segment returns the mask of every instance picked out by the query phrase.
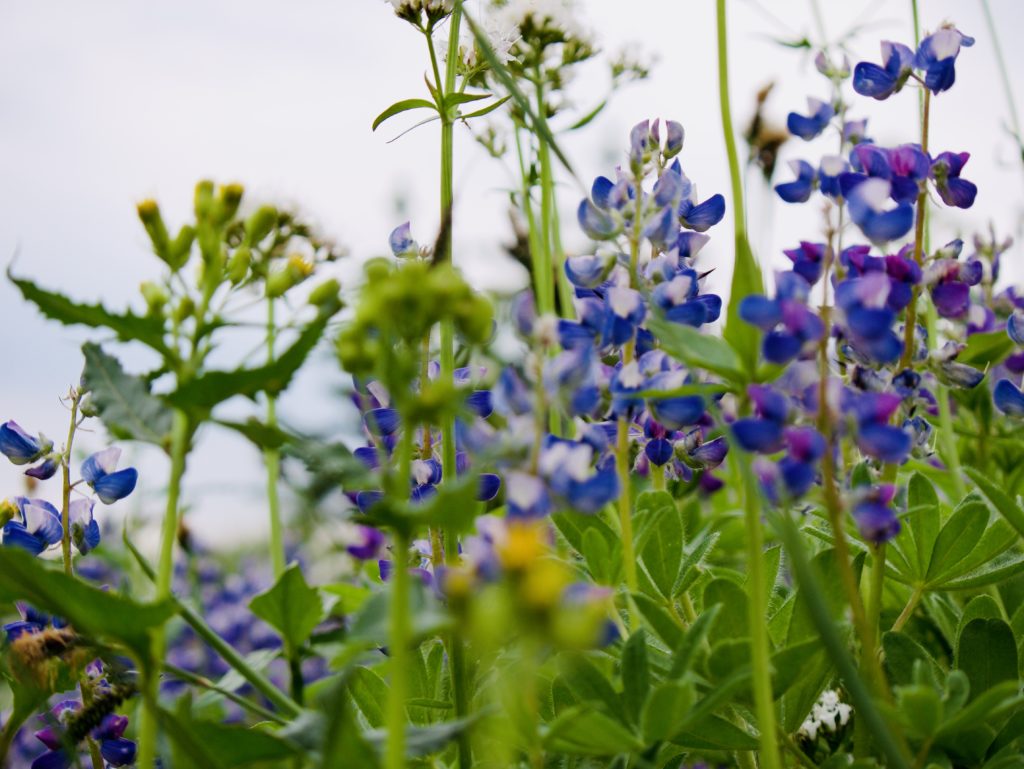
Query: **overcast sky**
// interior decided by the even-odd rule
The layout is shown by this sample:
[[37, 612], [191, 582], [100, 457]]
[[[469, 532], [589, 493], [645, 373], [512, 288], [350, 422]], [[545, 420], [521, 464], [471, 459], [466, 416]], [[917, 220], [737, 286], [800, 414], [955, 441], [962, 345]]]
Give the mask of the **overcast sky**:
[[[425, 241], [436, 226], [438, 131], [435, 123], [388, 144], [410, 122], [399, 117], [374, 134], [369, 128], [374, 116], [395, 100], [421, 95], [427, 62], [421, 39], [378, 0], [180, 0], [148, 3], [0, 0], [0, 258], [16, 258], [15, 271], [84, 299], [103, 299], [113, 308], [138, 301], [137, 284], [160, 273], [133, 210], [138, 199], [156, 197], [174, 226], [188, 214], [195, 180], [241, 181], [252, 199], [296, 205], [360, 260], [385, 251], [389, 229], [407, 218]], [[621, 156], [631, 124], [659, 115], [683, 121], [687, 134], [681, 162], [704, 196], [729, 190], [717, 103], [713, 1], [580, 0], [579, 17], [608, 52], [628, 48], [656, 61], [651, 79], [624, 90], [598, 120], [564, 142], [581, 179], [610, 172]], [[957, 87], [933, 101], [932, 147], [973, 153], [964, 175], [981, 187], [973, 210], [937, 217], [938, 236], [973, 233], [994, 223], [999, 233], [1015, 233], [1020, 217], [1024, 173], [1004, 128], [1009, 116], [980, 2], [920, 0], [926, 30], [948, 19], [978, 40], [957, 62]], [[780, 46], [773, 39], [819, 38], [808, 0], [729, 1], [733, 106], [740, 131], [749, 117], [758, 88], [775, 81], [768, 113], [779, 123], [809, 95], [827, 97], [826, 85], [805, 53]], [[66, 432], [66, 414], [57, 399], [81, 373], [80, 345], [90, 334], [45, 321], [5, 283], [0, 284], [0, 360], [6, 361], [0, 416], [58, 438]], [[509, 236], [506, 209], [509, 174], [460, 128], [456, 132], [456, 260], [479, 287], [507, 291], [525, 283], [525, 275], [501, 255]], [[203, 433], [188, 474], [186, 496], [193, 528], [212, 543], [261, 537], [266, 528], [258, 455], [246, 443], [211, 429]], [[821, 2], [831, 41], [860, 25], [850, 44], [857, 59], [879, 60], [879, 39], [913, 42], [909, 2]], [[781, 249], [816, 235], [815, 207], [785, 207], [750, 174], [748, 214], [755, 249], [764, 264], [780, 264]], [[285, 420], [300, 426], [343, 428], [353, 415], [334, 393], [346, 380], [323, 352], [281, 404]], [[869, 133], [883, 145], [917, 140], [917, 98], [909, 92], [882, 104], [858, 99], [853, 114], [869, 117]], [[141, 456], [141, 492], [104, 515], [156, 516], [167, 468], [161, 456]], [[729, 213], [708, 246], [705, 263], [717, 265], [711, 288], [722, 292], [729, 282]], [[561, 192], [565, 242], [571, 250], [585, 247], [572, 215], [580, 190], [566, 179]], [[1024, 51], [1013, 34], [1002, 37], [1016, 101], [1023, 104]], [[990, 0], [1000, 30], [1020, 31], [1024, 4], [1011, 0]], [[574, 84], [581, 106], [600, 98], [604, 69], [593, 65]], [[817, 157], [825, 148], [791, 141], [782, 157]], [[21, 493], [19, 474], [4, 463], [0, 476], [7, 495]], [[1024, 278], [1018, 245], [1007, 258], [1007, 275]], [[137, 369], [148, 361], [129, 349], [123, 358]], [[350, 264], [337, 267], [345, 281], [359, 272]], [[103, 435], [84, 436], [83, 444], [99, 449]], [[245, 415], [252, 405], [237, 403], [232, 412]], [[56, 479], [45, 492], [56, 499]]]

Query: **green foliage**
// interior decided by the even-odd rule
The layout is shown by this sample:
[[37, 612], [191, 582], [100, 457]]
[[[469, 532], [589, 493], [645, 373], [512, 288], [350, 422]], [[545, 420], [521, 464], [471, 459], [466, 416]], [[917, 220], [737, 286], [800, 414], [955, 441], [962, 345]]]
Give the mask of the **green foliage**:
[[127, 374], [115, 357], [106, 353], [98, 344], [86, 343], [82, 348], [85, 365], [82, 375], [82, 385], [90, 394], [90, 402], [109, 432], [116, 438], [149, 442], [167, 449], [171, 431], [171, 414], [162, 401], [151, 393], [149, 383], [143, 378]]
[[253, 598], [249, 606], [254, 614], [262, 618], [279, 632], [287, 645], [293, 650], [306, 642], [315, 628], [324, 618], [325, 611], [322, 599], [318, 591], [308, 585], [298, 564], [291, 564], [271, 588]]

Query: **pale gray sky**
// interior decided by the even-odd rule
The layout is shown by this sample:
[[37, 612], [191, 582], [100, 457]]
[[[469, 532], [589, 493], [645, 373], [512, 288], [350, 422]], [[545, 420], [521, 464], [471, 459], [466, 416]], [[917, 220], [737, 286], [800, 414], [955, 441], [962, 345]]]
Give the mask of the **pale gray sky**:
[[[136, 200], [157, 197], [171, 223], [186, 216], [198, 178], [245, 182], [251, 198], [295, 203], [360, 260], [386, 250], [388, 231], [407, 217], [425, 241], [436, 225], [437, 127], [430, 124], [389, 145], [386, 141], [412, 122], [397, 118], [375, 134], [369, 130], [373, 116], [398, 99], [422, 95], [426, 59], [421, 39], [378, 0], [180, 0], [148, 3], [0, 0], [0, 258], [18, 255], [16, 271], [80, 297], [119, 305], [137, 301], [137, 285], [159, 272], [133, 211]], [[658, 58], [650, 80], [626, 89], [597, 121], [564, 142], [582, 179], [611, 171], [635, 121], [660, 115], [683, 121], [687, 134], [681, 161], [704, 195], [728, 191], [728, 174], [718, 115], [713, 1], [579, 0], [580, 17], [609, 52], [628, 46]], [[973, 153], [964, 175], [981, 187], [974, 209], [937, 218], [938, 235], [969, 234], [993, 221], [1003, 234], [1017, 228], [1024, 175], [1003, 127], [1008, 113], [980, 3], [973, 0], [920, 0], [926, 30], [948, 19], [978, 40], [957, 62], [957, 87], [934, 101], [932, 147]], [[67, 424], [57, 398], [80, 373], [79, 344], [91, 335], [46, 322], [5, 283], [0, 284], [0, 359], [6, 361], [0, 415], [61, 440]], [[755, 90], [772, 79], [777, 83], [769, 110], [780, 123], [810, 95], [828, 95], [806, 54], [779, 47], [770, 38], [816, 37], [809, 0], [730, 0], [733, 106], [739, 130], [750, 115]], [[213, 540], [262, 537], [265, 520], [258, 456], [246, 443], [212, 429], [203, 434], [188, 477], [186, 493], [194, 529]], [[481, 288], [508, 288], [524, 282], [522, 272], [502, 261], [500, 244], [509, 239], [503, 190], [511, 178], [459, 128], [456, 141], [456, 260]], [[855, 59], [879, 60], [878, 39], [912, 40], [909, 2], [822, 1], [827, 34], [834, 39], [855, 23], [869, 23], [852, 42]], [[750, 176], [749, 218], [755, 248], [763, 261], [780, 264], [781, 249], [817, 235], [814, 207], [786, 207]], [[352, 415], [332, 394], [345, 380], [324, 354], [281, 405], [286, 419], [303, 426], [343, 425]], [[916, 140], [916, 97], [908, 92], [882, 104], [859, 99], [853, 114], [868, 116], [871, 135], [884, 145]], [[1014, 0], [992, 0], [1018, 103], [1024, 104], [1024, 51], [1017, 41], [1024, 5]], [[156, 515], [166, 466], [159, 456], [143, 457], [140, 493], [104, 515]], [[567, 182], [562, 198], [567, 246], [584, 245], [572, 215], [580, 192]], [[595, 66], [579, 77], [579, 101], [586, 105], [599, 95], [604, 72]], [[708, 264], [727, 259], [730, 225], [727, 215], [706, 251]], [[4, 494], [20, 493], [19, 474], [4, 463], [0, 471]], [[783, 157], [817, 157], [824, 149], [792, 141]], [[1006, 273], [1018, 279], [1024, 274], [1017, 245], [1008, 257]], [[714, 289], [727, 287], [731, 268], [723, 262], [711, 279]], [[125, 353], [129, 366], [146, 366], [145, 355]], [[251, 406], [240, 402], [231, 408], [243, 415]], [[99, 435], [83, 440], [99, 448]]]

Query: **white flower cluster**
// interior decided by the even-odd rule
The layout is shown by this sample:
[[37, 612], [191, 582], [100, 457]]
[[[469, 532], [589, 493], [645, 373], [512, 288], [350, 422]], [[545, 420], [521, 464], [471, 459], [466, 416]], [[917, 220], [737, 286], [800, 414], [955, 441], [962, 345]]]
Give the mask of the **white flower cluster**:
[[425, 12], [430, 13], [451, 13], [454, 9], [454, 0], [385, 0], [390, 3], [397, 14]]
[[841, 726], [847, 724], [852, 711], [850, 704], [840, 702], [839, 693], [834, 690], [826, 690], [821, 695], [818, 701], [813, 707], [811, 711], [798, 730], [798, 734], [811, 740], [815, 739], [819, 731], [825, 731], [833, 733]]
[[565, 39], [573, 39], [583, 42], [589, 42], [590, 35], [579, 22], [574, 0], [511, 0], [497, 7], [495, 15], [499, 28], [523, 28], [529, 24], [536, 28], [556, 29], [564, 33]]

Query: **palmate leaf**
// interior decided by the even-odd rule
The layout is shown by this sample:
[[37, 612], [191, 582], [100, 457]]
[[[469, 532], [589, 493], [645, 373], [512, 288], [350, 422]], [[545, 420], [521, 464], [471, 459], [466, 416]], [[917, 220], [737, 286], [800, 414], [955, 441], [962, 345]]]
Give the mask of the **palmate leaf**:
[[151, 394], [148, 382], [143, 378], [127, 374], [117, 359], [104, 351], [99, 345], [88, 343], [82, 347], [85, 364], [82, 375], [83, 386], [90, 392], [92, 405], [97, 409], [98, 415], [110, 434], [118, 439], [143, 441], [167, 448], [171, 428], [172, 414], [158, 397]]
[[965, 472], [975, 483], [997, 512], [1024, 538], [1024, 510], [1016, 500], [1012, 498], [982, 473], [973, 468], [966, 468]]
[[151, 632], [169, 619], [176, 612], [171, 601], [152, 604], [143, 604], [111, 591], [101, 590], [47, 566], [45, 562], [17, 548], [0, 546], [0, 602], [25, 601], [40, 610], [64, 618], [79, 633], [97, 639], [124, 644], [143, 665], [151, 662]]
[[24, 298], [36, 305], [43, 314], [66, 325], [83, 325], [94, 328], [108, 328], [123, 342], [138, 341], [152, 348], [165, 358], [171, 357], [171, 353], [164, 340], [164, 329], [163, 320], [154, 316], [139, 316], [129, 311], [119, 314], [110, 311], [100, 304], [79, 303], [62, 294], [44, 289], [28, 279], [17, 278], [8, 270], [8, 278], [19, 290]]
[[271, 363], [251, 368], [242, 367], [231, 371], [208, 371], [184, 383], [168, 395], [167, 399], [173, 406], [204, 417], [217, 405], [234, 396], [242, 396], [254, 399], [261, 391], [275, 396], [283, 391], [321, 338], [331, 317], [340, 309], [340, 303], [322, 307], [316, 317], [305, 325], [296, 340]]
[[997, 364], [1014, 350], [1014, 342], [1004, 330], [972, 334], [967, 339], [965, 348], [957, 357], [957, 362], [965, 363], [983, 369]]
[[307, 584], [298, 563], [293, 563], [281, 575], [274, 585], [266, 591], [255, 596], [250, 603], [250, 608], [255, 614], [276, 629], [290, 649], [296, 649], [306, 641], [323, 618], [325, 613], [323, 601], [318, 591]]

